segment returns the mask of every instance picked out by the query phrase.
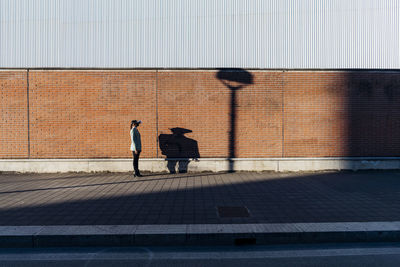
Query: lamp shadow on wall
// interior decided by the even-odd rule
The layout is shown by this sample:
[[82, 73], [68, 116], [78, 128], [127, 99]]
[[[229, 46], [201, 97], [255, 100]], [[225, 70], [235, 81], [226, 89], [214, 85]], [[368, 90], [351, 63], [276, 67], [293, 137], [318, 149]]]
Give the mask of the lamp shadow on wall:
[[235, 172], [234, 162], [233, 158], [236, 158], [236, 150], [235, 146], [236, 138], [236, 121], [237, 95], [237, 91], [248, 85], [253, 84], [253, 75], [249, 72], [243, 69], [235, 68], [225, 68], [219, 70], [216, 75], [216, 78], [220, 80], [230, 91], [230, 120], [229, 141], [228, 154], [229, 168], [229, 172]]
[[193, 132], [188, 129], [177, 127], [170, 129], [173, 134], [160, 134], [158, 138], [159, 138], [159, 146], [163, 155], [165, 155], [168, 162], [167, 167], [170, 173], [176, 173], [177, 168], [179, 173], [186, 173], [191, 159], [198, 160], [200, 157], [197, 141], [193, 139], [186, 137], [184, 134]]

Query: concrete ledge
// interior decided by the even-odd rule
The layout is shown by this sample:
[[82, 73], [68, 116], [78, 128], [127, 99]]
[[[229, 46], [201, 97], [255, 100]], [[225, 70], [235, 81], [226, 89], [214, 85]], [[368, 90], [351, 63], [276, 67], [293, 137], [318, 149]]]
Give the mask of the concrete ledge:
[[[382, 157], [370, 158], [364, 157], [362, 158], [240, 158], [232, 159], [235, 171], [310, 171], [337, 170], [394, 169], [400, 169], [400, 157]], [[127, 172], [132, 171], [132, 159], [4, 159], [0, 161], [0, 171], [15, 172], [49, 173], [64, 172], [99, 172], [103, 171], [118, 172]], [[197, 160], [188, 160], [187, 169], [190, 172], [196, 172], [209, 171], [216, 172], [229, 170], [229, 164], [230, 160], [225, 158], [202, 158]], [[183, 159], [140, 159], [140, 169], [144, 171], [157, 172], [168, 172], [167, 166], [168, 161], [176, 161], [176, 169], [178, 169], [178, 162]]]
[[229, 245], [252, 244], [262, 245], [275, 244], [316, 243], [337, 242], [400, 242], [400, 222], [350, 222], [348, 223], [304, 223], [282, 224], [234, 224], [178, 225], [113, 225], [75, 226], [0, 226], [0, 247], [23, 247], [27, 248], [50, 247], [99, 246], [131, 246], [168, 245], [172, 246], [189, 245]]

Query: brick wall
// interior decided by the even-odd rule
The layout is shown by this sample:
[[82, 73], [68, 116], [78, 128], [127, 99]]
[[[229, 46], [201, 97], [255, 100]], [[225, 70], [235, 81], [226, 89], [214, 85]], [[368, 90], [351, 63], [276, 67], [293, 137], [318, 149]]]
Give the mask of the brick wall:
[[129, 149], [130, 143], [129, 129], [131, 118], [141, 118], [145, 123], [142, 129], [142, 141], [144, 148], [142, 157], [156, 157], [156, 145], [155, 141], [156, 123], [155, 71], [127, 72], [121, 71], [30, 71], [30, 98], [31, 158], [115, 158], [131, 156]]
[[349, 121], [348, 122], [351, 127], [349, 127], [348, 137], [351, 156], [399, 156], [400, 146], [400, 73], [393, 73], [389, 72], [385, 73], [377, 72], [373, 73], [357, 72], [352, 72], [348, 74], [348, 83], [345, 89], [348, 90]]
[[0, 158], [26, 158], [28, 155], [28, 122], [27, 118], [28, 114], [27, 109], [28, 109], [27, 100], [27, 71], [0, 71]]
[[[227, 157], [229, 153], [229, 141], [231, 102], [230, 104], [231, 91], [221, 81], [216, 78], [217, 71], [200, 72], [196, 71], [163, 71], [158, 74], [159, 105], [159, 128], [160, 134], [171, 134], [170, 128], [179, 127], [191, 130], [186, 136], [197, 141], [201, 157]], [[240, 157], [282, 157], [282, 147], [281, 135], [282, 131], [282, 106], [281, 73], [253, 72], [254, 82], [237, 91], [236, 120], [236, 155]]]
[[[140, 119], [144, 122], [139, 128], [142, 135], [143, 158], [165, 157], [165, 149], [159, 141], [159, 136], [169, 139], [172, 135], [172, 129], [179, 127], [188, 130], [182, 137], [187, 144], [196, 145], [201, 157], [229, 157], [230, 128], [235, 125], [234, 144], [236, 157], [254, 158], [271, 157], [322, 157], [345, 156], [397, 156], [400, 148], [400, 108], [398, 104], [400, 99], [400, 72], [330, 71], [251, 71], [251, 82], [241, 84], [234, 79], [227, 81], [218, 76], [219, 70], [180, 70], [119, 71], [95, 70], [82, 71], [68, 70], [32, 70], [28, 71], [0, 71], [0, 135], [0, 158], [130, 158], [129, 122], [133, 119]], [[232, 88], [239, 88], [236, 92], [236, 104], [232, 106]]]
[[284, 133], [283, 137], [284, 141], [284, 157], [328, 157], [347, 156], [351, 153], [348, 138], [350, 124], [349, 123], [351, 114], [348, 111], [348, 104], [347, 75], [341, 72], [287, 72], [284, 78]]

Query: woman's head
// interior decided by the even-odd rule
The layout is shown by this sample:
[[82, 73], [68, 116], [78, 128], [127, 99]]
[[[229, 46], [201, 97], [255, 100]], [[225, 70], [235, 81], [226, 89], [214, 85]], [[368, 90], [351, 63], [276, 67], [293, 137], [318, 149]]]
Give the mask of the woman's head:
[[141, 120], [133, 120], [132, 119], [130, 128], [132, 129], [133, 126], [137, 127], [137, 125], [138, 127], [141, 122]]

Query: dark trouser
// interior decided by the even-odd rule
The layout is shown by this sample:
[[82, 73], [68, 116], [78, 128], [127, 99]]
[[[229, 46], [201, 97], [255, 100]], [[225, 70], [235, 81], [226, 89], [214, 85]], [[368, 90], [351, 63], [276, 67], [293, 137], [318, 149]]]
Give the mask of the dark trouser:
[[137, 151], [136, 155], [134, 150], [133, 152], [132, 150], [133, 156], [133, 167], [136, 175], [140, 174], [139, 167], [138, 169], [138, 164], [139, 158], [141, 151]]

